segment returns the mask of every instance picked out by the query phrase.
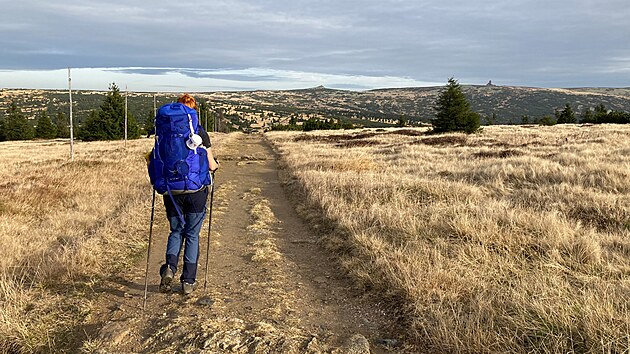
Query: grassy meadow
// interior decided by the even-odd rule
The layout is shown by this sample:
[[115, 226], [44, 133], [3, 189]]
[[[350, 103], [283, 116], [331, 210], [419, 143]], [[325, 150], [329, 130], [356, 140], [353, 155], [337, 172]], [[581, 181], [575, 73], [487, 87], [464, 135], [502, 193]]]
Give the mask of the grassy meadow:
[[[81, 142], [75, 143], [75, 157], [72, 163], [69, 158], [69, 142], [62, 140], [0, 142], [0, 353], [76, 352], [80, 344], [75, 341], [82, 336], [82, 325], [92, 316], [91, 307], [101, 290], [99, 280], [133, 265], [146, 249], [151, 205], [151, 192], [144, 155], [152, 147], [153, 139], [129, 140], [126, 148], [123, 141]], [[213, 151], [223, 151], [232, 139], [216, 132], [213, 136]], [[156, 201], [156, 217], [164, 214], [160, 197]]]
[[528, 126], [489, 126], [479, 135], [424, 135], [421, 130], [374, 130], [335, 132], [271, 132], [266, 135], [282, 158], [289, 188], [304, 194], [298, 209], [314, 228], [324, 229], [322, 243], [337, 252], [345, 269], [366, 289], [372, 289], [385, 298], [400, 315], [410, 339], [428, 352], [497, 353], [560, 352], [622, 353], [630, 351], [630, 149], [630, 127], [614, 125], [585, 126], [561, 125], [550, 127]]
[[57, 352], [69, 347], [78, 325], [90, 315], [90, 294], [94, 293], [98, 277], [105, 276], [114, 269], [121, 269], [131, 264], [133, 255], [139, 253], [146, 245], [151, 196], [143, 155], [152, 146], [149, 139], [129, 141], [127, 149], [122, 142], [96, 142], [75, 144], [75, 162], [69, 162], [69, 142], [60, 140], [11, 142], [0, 142], [0, 271], [0, 353]]

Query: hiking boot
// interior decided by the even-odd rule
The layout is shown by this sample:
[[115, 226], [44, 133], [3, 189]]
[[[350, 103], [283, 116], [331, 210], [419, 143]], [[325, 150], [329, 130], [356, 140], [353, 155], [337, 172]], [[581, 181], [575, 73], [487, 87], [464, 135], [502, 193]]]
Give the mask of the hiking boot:
[[182, 291], [184, 295], [188, 295], [192, 293], [194, 289], [194, 284], [186, 282], [182, 282]]
[[162, 292], [167, 292], [171, 291], [171, 285], [174, 275], [173, 271], [169, 268], [171, 267], [166, 267], [166, 269], [164, 272], [161, 277], [160, 290]]

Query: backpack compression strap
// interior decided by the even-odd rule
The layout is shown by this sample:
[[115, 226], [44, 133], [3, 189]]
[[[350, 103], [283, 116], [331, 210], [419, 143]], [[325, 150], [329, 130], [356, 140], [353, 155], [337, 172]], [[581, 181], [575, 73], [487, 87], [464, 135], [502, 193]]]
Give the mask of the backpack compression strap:
[[178, 215], [178, 216], [182, 222], [183, 225], [186, 225], [184, 217], [181, 212], [175, 201], [169, 186], [168, 187], [168, 182], [167, 184], [167, 192], [169, 196]]

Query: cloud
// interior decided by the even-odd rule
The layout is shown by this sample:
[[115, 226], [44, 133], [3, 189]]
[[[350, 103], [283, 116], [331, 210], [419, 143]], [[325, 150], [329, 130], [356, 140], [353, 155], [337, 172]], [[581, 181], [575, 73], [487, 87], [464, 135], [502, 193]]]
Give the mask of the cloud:
[[[17, 70], [73, 67], [126, 68], [203, 68], [211, 70], [261, 68], [286, 72], [290, 71], [347, 77], [386, 77], [407, 78], [419, 82], [442, 82], [453, 75], [465, 83], [493, 82], [534, 86], [557, 85], [562, 86], [589, 85], [626, 85], [630, 78], [616, 58], [626, 55], [621, 49], [630, 33], [630, 9], [623, 0], [596, 2], [585, 0], [514, 0], [503, 2], [492, 0], [467, 1], [407, 0], [368, 0], [322, 1], [252, 0], [179, 1], [154, 0], [149, 6], [121, 0], [65, 0], [61, 2], [37, 0], [24, 0], [3, 5], [0, 68]], [[210, 71], [180, 71], [183, 76], [210, 75], [219, 80], [266, 83], [276, 77], [232, 73], [230, 77]], [[153, 71], [155, 76], [164, 72]]]
[[[82, 68], [72, 69], [73, 89], [106, 90], [109, 83], [116, 82], [121, 86], [126, 85], [130, 90], [139, 91], [188, 91], [221, 90], [298, 89], [323, 85], [327, 87], [360, 90], [389, 87], [409, 87], [442, 85], [438, 83], [422, 82], [408, 78], [385, 76], [335, 75], [309, 72], [289, 71], [255, 68], [228, 70], [221, 70], [165, 68], [150, 68], [135, 67], [131, 68]], [[65, 89], [67, 84], [67, 69], [28, 71], [0, 70], [0, 82], [11, 88], [34, 88]]]

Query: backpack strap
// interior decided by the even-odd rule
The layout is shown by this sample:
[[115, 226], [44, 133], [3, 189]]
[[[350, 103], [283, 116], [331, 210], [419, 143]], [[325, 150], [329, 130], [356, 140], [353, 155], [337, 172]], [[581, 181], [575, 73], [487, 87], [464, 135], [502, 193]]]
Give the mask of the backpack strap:
[[178, 215], [178, 216], [182, 222], [183, 225], [186, 225], [185, 220], [178, 206], [175, 201], [169, 186], [168, 187], [168, 182], [167, 184], [167, 192], [169, 196]]

